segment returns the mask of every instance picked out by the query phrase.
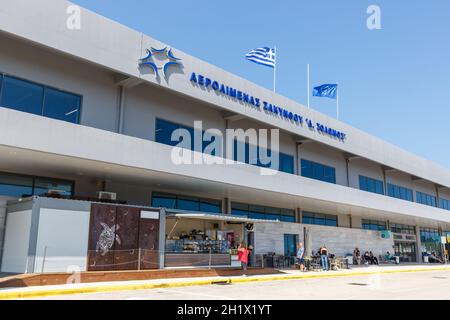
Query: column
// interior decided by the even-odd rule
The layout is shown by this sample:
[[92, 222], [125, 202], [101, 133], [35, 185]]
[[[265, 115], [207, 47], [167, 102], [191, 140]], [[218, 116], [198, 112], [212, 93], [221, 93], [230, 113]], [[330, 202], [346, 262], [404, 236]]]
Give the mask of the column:
[[416, 226], [416, 258], [418, 263], [422, 263], [423, 261], [421, 249], [421, 244], [420, 227], [418, 226]]

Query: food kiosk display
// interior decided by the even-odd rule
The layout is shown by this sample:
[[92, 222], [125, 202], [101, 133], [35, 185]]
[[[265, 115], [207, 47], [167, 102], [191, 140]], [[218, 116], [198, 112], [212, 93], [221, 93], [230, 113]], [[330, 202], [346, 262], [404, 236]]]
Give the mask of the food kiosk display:
[[244, 239], [245, 225], [243, 222], [233, 222], [214, 219], [214, 217], [203, 216], [196, 219], [188, 215], [186, 217], [180, 216], [166, 219], [166, 236], [165, 259], [165, 267], [235, 267], [240, 266], [237, 256], [237, 250], [241, 241]]

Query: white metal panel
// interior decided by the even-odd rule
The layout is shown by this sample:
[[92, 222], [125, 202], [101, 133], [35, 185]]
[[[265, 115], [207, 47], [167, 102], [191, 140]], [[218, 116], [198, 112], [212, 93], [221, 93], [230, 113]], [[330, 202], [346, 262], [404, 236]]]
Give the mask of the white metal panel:
[[23, 210], [25, 211], [12, 212], [7, 214], [4, 248], [3, 254], [1, 271], [11, 273], [26, 273], [27, 269], [27, 265], [29, 245], [32, 210]]
[[89, 230], [90, 213], [86, 211], [78, 211], [51, 209], [42, 208], [40, 214], [35, 266], [35, 271], [39, 273], [43, 271], [46, 272], [67, 272], [69, 267], [73, 267], [77, 268], [81, 271], [86, 271]]

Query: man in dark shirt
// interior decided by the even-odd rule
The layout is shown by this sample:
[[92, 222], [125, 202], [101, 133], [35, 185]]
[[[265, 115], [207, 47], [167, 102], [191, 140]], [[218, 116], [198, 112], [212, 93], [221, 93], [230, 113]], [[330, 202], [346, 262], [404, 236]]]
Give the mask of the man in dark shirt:
[[328, 250], [324, 244], [320, 249], [319, 252], [320, 254], [322, 267], [324, 271], [328, 271], [329, 268], [328, 263]]

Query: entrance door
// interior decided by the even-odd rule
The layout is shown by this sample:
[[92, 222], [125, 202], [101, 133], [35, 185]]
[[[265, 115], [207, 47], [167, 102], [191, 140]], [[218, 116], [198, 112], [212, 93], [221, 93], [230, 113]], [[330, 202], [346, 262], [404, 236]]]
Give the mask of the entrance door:
[[298, 239], [298, 235], [292, 234], [285, 234], [284, 237], [284, 255], [287, 256], [294, 256], [296, 255]]
[[416, 246], [414, 242], [395, 242], [395, 255], [400, 257], [400, 262], [415, 262], [417, 261], [416, 250]]

